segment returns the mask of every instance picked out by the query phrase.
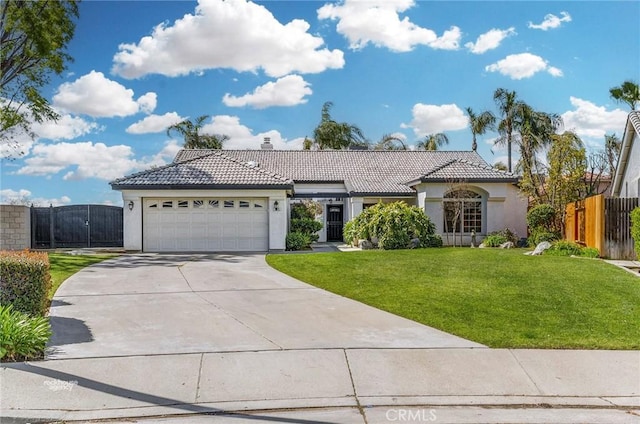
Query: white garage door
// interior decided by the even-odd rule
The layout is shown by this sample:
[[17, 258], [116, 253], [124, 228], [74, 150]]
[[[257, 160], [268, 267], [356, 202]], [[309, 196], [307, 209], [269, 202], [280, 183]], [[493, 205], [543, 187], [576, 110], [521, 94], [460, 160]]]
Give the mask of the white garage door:
[[151, 252], [182, 252], [202, 251], [206, 252], [225, 251], [268, 251], [268, 200], [263, 198], [234, 199], [228, 198], [177, 199], [145, 199], [144, 204], [143, 231], [143, 250]]

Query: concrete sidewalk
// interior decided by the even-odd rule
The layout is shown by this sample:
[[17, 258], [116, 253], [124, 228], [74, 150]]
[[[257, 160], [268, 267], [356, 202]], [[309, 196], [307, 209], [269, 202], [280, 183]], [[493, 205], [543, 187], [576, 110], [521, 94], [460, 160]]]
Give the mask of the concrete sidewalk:
[[[284, 422], [392, 422], [398, 411], [433, 411], [441, 417], [435, 422], [499, 422], [498, 410], [507, 415], [507, 422], [640, 422], [640, 351], [589, 351], [517, 350], [458, 348], [454, 349], [323, 349], [232, 352], [74, 359], [27, 363], [5, 364], [0, 368], [2, 423], [19, 418], [23, 422], [153, 417], [192, 414], [219, 414], [223, 412], [257, 413], [243, 418], [255, 422], [266, 410], [275, 417], [286, 410]], [[239, 416], [223, 422], [242, 422]], [[425, 421], [424, 416], [415, 422]]]

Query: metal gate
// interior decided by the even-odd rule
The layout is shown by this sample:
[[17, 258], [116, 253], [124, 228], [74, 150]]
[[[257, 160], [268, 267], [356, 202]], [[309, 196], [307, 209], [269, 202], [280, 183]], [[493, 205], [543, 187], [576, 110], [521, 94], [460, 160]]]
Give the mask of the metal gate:
[[72, 206], [50, 207], [46, 208], [36, 207], [31, 207], [31, 247], [36, 249], [106, 247], [123, 247], [123, 211], [121, 207], [102, 205], [74, 205]]

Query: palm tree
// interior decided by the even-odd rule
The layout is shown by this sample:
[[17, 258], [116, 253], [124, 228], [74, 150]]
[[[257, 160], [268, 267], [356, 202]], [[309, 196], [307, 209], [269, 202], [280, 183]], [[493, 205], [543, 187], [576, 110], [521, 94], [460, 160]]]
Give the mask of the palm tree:
[[619, 103], [624, 103], [630, 106], [631, 110], [635, 110], [640, 102], [640, 89], [638, 84], [630, 80], [626, 80], [618, 87], [614, 87], [609, 90], [611, 98], [615, 100]]
[[488, 130], [493, 128], [495, 124], [496, 118], [490, 111], [484, 111], [477, 115], [474, 112], [471, 107], [467, 107], [466, 112], [469, 119], [470, 128], [472, 133], [472, 151], [477, 151], [477, 145], [476, 136], [484, 134]]
[[374, 150], [407, 150], [407, 146], [402, 140], [402, 139], [397, 136], [388, 134], [384, 134], [378, 142], [374, 145]]
[[314, 130], [314, 135], [315, 143], [320, 150], [325, 149], [345, 149], [354, 146], [366, 146], [367, 143], [362, 131], [358, 126], [344, 122], [342, 123], [333, 120], [330, 113], [333, 103], [329, 101], [323, 104], [321, 115], [321, 121]]
[[200, 134], [200, 131], [204, 125], [204, 121], [208, 118], [208, 115], [202, 115], [195, 119], [195, 123], [188, 119], [187, 119], [172, 125], [167, 128], [167, 135], [170, 136], [172, 132], [176, 132], [184, 138], [184, 149], [222, 149], [225, 142], [229, 140], [229, 136], [215, 134], [211, 135], [207, 134]]
[[416, 145], [417, 149], [422, 150], [428, 150], [433, 151], [438, 150], [438, 148], [443, 146], [449, 143], [448, 137], [443, 133], [437, 133], [433, 134], [429, 134], [421, 141]]
[[507, 144], [508, 154], [508, 171], [512, 172], [512, 142], [514, 131], [514, 123], [515, 117], [521, 107], [524, 103], [517, 99], [516, 91], [510, 91], [499, 87], [494, 93], [493, 97], [498, 107], [500, 113], [501, 119], [498, 125], [499, 139], [495, 142], [498, 144]]

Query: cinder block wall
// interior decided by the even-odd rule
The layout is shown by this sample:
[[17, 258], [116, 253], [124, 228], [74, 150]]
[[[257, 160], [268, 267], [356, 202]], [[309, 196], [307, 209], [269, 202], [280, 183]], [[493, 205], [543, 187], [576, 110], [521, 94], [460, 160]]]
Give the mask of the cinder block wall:
[[28, 206], [16, 205], [0, 205], [0, 250], [23, 250], [31, 247], [31, 234], [30, 209]]

